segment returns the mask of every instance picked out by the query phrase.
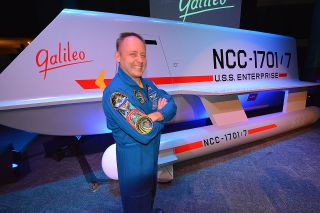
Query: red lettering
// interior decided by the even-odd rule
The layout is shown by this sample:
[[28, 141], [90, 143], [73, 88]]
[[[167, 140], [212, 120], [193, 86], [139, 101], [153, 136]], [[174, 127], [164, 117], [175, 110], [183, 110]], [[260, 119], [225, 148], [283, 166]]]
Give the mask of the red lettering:
[[61, 56], [60, 54], [61, 52], [61, 43], [59, 41], [59, 48], [58, 52], [59, 58], [59, 63], [62, 63], [60, 55]]
[[37, 52], [36, 57], [36, 65], [41, 69], [38, 73], [44, 73], [44, 79], [46, 79], [46, 75], [49, 70], [55, 70], [62, 67], [74, 65], [84, 63], [92, 62], [94, 60], [85, 60], [86, 55], [84, 51], [82, 51], [72, 50], [70, 42], [68, 40], [67, 45], [68, 46], [63, 46], [60, 41], [58, 44], [57, 52], [52, 54], [50, 54], [49, 50], [45, 49], [42, 49]]
[[57, 55], [54, 55], [50, 57], [50, 64], [53, 65], [57, 64], [58, 63], [57, 59]]
[[71, 61], [70, 58], [70, 44], [71, 43], [67, 42], [68, 50], [68, 61], [70, 62]]
[[86, 59], [85, 58], [85, 53], [82, 51], [80, 51], [79, 54], [79, 58], [82, 60]]
[[[36, 63], [38, 67], [42, 67], [44, 64], [46, 69], [48, 65], [48, 51], [46, 49], [42, 49], [39, 51], [38, 52], [36, 56]], [[43, 61], [39, 61], [41, 60], [41, 55], [43, 55], [42, 53], [46, 54], [45, 55], [43, 59]]]
[[73, 52], [72, 57], [73, 60], [77, 60], [78, 59], [77, 55], [79, 54], [77, 52]]

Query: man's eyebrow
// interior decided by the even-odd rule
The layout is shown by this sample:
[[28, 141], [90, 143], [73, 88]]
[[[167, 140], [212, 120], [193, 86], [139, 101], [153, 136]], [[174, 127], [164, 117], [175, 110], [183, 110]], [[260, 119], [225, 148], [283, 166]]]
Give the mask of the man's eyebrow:
[[[138, 51], [134, 50], [130, 51], [128, 52], [130, 53], [138, 53]], [[145, 54], [146, 54], [146, 51], [142, 51], [144, 52], [139, 52]]]

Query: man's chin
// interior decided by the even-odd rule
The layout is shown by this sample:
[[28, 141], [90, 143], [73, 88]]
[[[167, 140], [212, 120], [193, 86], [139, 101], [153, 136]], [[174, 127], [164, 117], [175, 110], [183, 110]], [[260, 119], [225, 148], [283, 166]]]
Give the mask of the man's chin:
[[138, 78], [142, 77], [143, 73], [142, 71], [138, 72], [135, 72], [134, 77], [137, 78]]

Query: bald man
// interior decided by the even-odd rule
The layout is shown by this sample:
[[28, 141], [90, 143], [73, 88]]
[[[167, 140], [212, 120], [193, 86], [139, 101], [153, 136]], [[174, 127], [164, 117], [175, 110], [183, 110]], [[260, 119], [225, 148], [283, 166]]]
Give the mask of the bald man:
[[142, 77], [147, 65], [145, 42], [141, 36], [135, 33], [129, 32], [121, 33], [116, 43], [116, 48], [115, 59], [119, 64], [118, 72], [103, 92], [103, 107], [107, 120], [107, 126], [111, 130], [116, 143], [117, 167], [123, 208], [125, 213], [141, 213], [164, 212], [161, 208], [153, 209], [154, 198], [156, 193], [158, 160], [159, 148], [161, 132], [165, 122], [171, 120], [176, 113], [176, 105], [172, 97], [164, 91], [157, 88], [153, 82]]

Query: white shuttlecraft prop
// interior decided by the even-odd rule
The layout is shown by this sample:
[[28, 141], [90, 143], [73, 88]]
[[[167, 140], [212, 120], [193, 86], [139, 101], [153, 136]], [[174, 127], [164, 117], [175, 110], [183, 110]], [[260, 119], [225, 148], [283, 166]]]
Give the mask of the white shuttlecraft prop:
[[[302, 81], [298, 79], [297, 53], [294, 38], [266, 33], [223, 27], [117, 14], [89, 11], [65, 9], [30, 43], [0, 75], [0, 124], [35, 133], [51, 135], [87, 135], [107, 133], [106, 120], [101, 105], [102, 89], [116, 74], [117, 65], [114, 59], [115, 41], [121, 32], [135, 32], [143, 36], [146, 41], [148, 66], [143, 76], [154, 81], [158, 86], [172, 95], [178, 107], [176, 117], [169, 123], [176, 123], [201, 119], [210, 117], [212, 126], [165, 134], [162, 135], [159, 160], [161, 168], [159, 177], [165, 180], [171, 179], [167, 175], [173, 163], [255, 140], [278, 133], [288, 131], [294, 122], [298, 123], [296, 127], [310, 124], [319, 118], [318, 110], [306, 108], [306, 98], [309, 87], [319, 86], [318, 83]], [[264, 91], [284, 91], [283, 112], [275, 115], [267, 115], [256, 118], [247, 118], [244, 107], [238, 98], [244, 96], [251, 102], [259, 102], [258, 106], [270, 106], [274, 102], [263, 96]], [[116, 180], [114, 155], [114, 146], [111, 146], [104, 155], [103, 166], [105, 173], [110, 177]], [[254, 134], [250, 134], [250, 129], [267, 128], [267, 130]], [[252, 99], [252, 92], [257, 96]]]
[[[177, 132], [163, 134], [161, 140], [160, 146], [159, 165], [158, 180], [162, 182], [166, 182], [173, 179], [173, 164], [182, 161], [187, 160], [240, 145], [266, 138], [304, 126], [314, 123], [319, 119], [320, 115], [319, 107], [309, 107], [304, 110], [297, 111], [286, 113], [281, 112], [252, 118], [242, 122], [220, 126], [214, 126], [214, 125], [203, 127], [194, 128], [189, 130], [184, 130]], [[102, 159], [103, 170], [109, 178], [118, 179], [116, 160], [115, 144], [112, 144], [105, 152]]]

